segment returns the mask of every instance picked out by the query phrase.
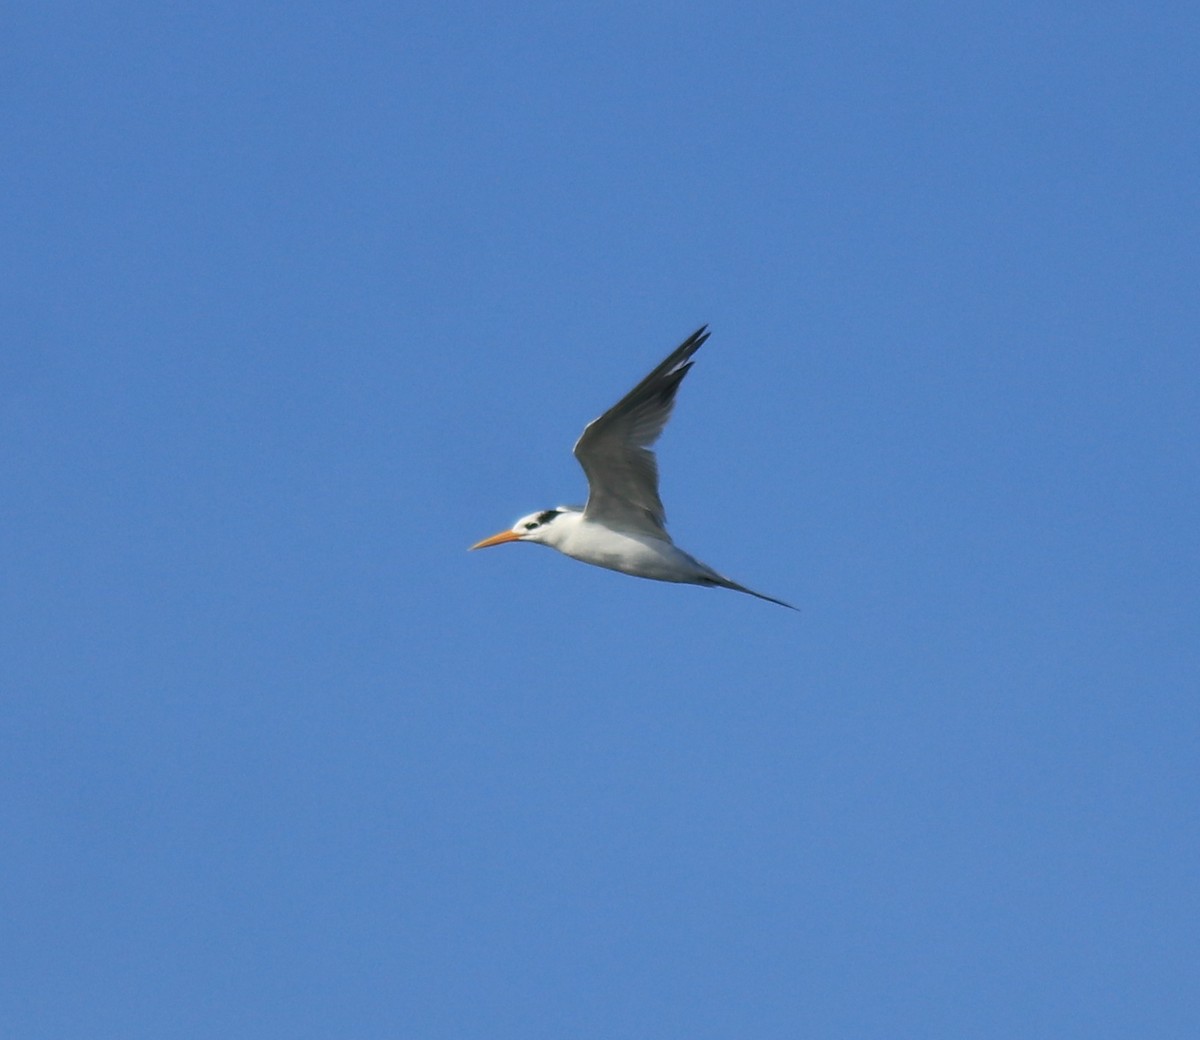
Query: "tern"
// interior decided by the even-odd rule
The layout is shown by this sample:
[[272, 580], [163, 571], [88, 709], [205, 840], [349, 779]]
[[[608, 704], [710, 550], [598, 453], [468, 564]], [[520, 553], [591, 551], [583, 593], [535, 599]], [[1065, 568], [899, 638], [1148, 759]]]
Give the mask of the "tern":
[[546, 545], [582, 562], [653, 580], [731, 589], [795, 610], [793, 605], [750, 589], [722, 575], [676, 546], [665, 529], [665, 511], [659, 495], [657, 462], [651, 447], [658, 439], [672, 411], [679, 386], [693, 364], [692, 357], [710, 336], [707, 324], [692, 334], [621, 400], [585, 427], [573, 450], [588, 479], [589, 493], [584, 508], [560, 506], [524, 516], [510, 528], [470, 546], [472, 550], [517, 541]]

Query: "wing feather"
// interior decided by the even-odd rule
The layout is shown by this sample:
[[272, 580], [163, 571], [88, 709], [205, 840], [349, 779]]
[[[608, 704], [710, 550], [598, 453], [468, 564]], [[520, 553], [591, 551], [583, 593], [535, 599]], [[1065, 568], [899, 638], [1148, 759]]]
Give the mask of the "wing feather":
[[573, 450], [588, 479], [589, 495], [584, 512], [585, 519], [598, 520], [615, 527], [645, 533], [669, 540], [665, 530], [665, 511], [659, 496], [657, 463], [651, 448], [658, 438], [671, 414], [678, 387], [692, 365], [691, 357], [709, 337], [707, 324], [696, 331], [616, 404], [586, 426]]

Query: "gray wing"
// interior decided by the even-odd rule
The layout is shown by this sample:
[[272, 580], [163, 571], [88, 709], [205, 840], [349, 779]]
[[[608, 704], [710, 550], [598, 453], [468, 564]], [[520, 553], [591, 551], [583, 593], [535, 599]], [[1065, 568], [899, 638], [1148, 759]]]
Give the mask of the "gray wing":
[[709, 337], [708, 327], [703, 325], [614, 406], [586, 426], [573, 451], [588, 478], [589, 494], [583, 516], [616, 527], [665, 538], [665, 513], [658, 491], [658, 474], [655, 456], [650, 449], [660, 435], [672, 411], [678, 387], [691, 366], [691, 357]]

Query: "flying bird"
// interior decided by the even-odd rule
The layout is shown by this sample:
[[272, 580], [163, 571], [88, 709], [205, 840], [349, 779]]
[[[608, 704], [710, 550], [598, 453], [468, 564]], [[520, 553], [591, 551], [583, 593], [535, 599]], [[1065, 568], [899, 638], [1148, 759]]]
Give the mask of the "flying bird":
[[792, 605], [750, 589], [727, 578], [674, 545], [665, 528], [665, 511], [659, 495], [657, 462], [651, 446], [657, 441], [672, 411], [679, 386], [693, 364], [692, 357], [709, 337], [707, 324], [691, 335], [619, 402], [585, 427], [573, 450], [586, 475], [590, 489], [584, 509], [562, 506], [523, 516], [510, 528], [470, 546], [472, 550], [517, 541], [544, 544], [583, 562], [648, 579], [731, 589], [792, 609]]

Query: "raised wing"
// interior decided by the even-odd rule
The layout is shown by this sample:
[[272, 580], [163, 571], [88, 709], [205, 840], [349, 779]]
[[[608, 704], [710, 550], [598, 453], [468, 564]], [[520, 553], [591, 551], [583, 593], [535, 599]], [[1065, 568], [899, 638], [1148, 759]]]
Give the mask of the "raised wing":
[[666, 538], [665, 513], [658, 491], [658, 474], [655, 456], [650, 449], [660, 435], [672, 411], [678, 387], [691, 366], [691, 357], [709, 337], [708, 327], [703, 325], [614, 406], [586, 426], [573, 451], [588, 478], [589, 494], [583, 517], [603, 522], [607, 525]]

